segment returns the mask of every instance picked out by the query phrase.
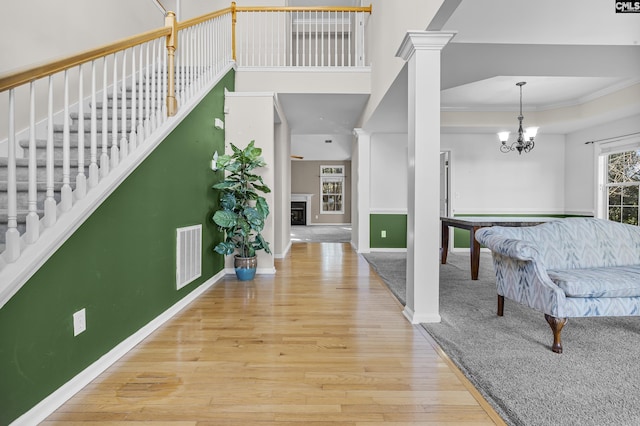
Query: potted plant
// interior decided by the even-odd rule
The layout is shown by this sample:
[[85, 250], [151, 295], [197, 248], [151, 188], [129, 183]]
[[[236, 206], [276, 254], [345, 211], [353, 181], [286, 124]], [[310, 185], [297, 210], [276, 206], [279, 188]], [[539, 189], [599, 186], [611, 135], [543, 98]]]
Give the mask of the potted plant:
[[225, 239], [214, 247], [214, 251], [224, 255], [230, 255], [235, 253], [234, 264], [236, 275], [240, 281], [253, 280], [257, 267], [256, 251], [261, 250], [271, 253], [268, 242], [264, 239], [261, 233], [266, 219], [269, 213], [269, 208], [265, 198], [259, 193], [271, 193], [270, 188], [264, 184], [262, 177], [254, 173], [254, 169], [266, 166], [261, 154], [263, 149], [255, 147], [253, 139], [244, 150], [231, 143], [232, 155], [221, 155], [218, 160], [218, 168], [226, 172], [224, 180], [212, 186], [220, 192], [220, 209], [214, 213], [213, 220], [220, 230], [225, 232]]

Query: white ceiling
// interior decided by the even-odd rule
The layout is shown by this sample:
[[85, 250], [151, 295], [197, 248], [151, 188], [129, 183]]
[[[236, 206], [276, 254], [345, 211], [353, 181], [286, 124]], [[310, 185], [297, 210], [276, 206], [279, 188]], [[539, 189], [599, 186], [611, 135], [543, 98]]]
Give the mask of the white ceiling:
[[[442, 81], [441, 104], [444, 111], [518, 111], [519, 90], [515, 83], [519, 81], [528, 82], [523, 88], [523, 111], [544, 110], [581, 104], [640, 82], [640, 14], [615, 14], [614, 1], [602, 0], [467, 0], [445, 0], [439, 12], [427, 29], [453, 31], [458, 33], [442, 51]], [[364, 108], [364, 99], [345, 95], [285, 96], [285, 113], [294, 134], [339, 132], [343, 134], [351, 134], [350, 123], [356, 123]], [[389, 132], [406, 132], [406, 70], [402, 71], [365, 127], [368, 131]], [[575, 130], [581, 123], [575, 121], [564, 126], [556, 124], [546, 132], [563, 133]], [[295, 0], [288, 3], [298, 5], [319, 5], [328, 3], [309, 0]], [[334, 1], [335, 5], [359, 5], [360, 1]], [[486, 126], [482, 131], [493, 132], [492, 126]], [[460, 129], [443, 129], [443, 131], [464, 131]]]

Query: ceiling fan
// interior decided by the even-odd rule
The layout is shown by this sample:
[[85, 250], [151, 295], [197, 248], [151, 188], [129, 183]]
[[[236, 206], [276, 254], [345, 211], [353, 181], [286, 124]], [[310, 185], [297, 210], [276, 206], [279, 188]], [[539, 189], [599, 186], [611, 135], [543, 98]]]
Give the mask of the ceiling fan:
[[304, 158], [303, 156], [295, 155], [290, 155], [291, 158], [294, 159], [302, 160]]

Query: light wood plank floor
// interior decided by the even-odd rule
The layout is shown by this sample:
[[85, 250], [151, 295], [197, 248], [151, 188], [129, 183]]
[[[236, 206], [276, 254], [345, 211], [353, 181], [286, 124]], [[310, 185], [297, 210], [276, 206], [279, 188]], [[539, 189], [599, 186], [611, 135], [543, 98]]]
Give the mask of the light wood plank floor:
[[332, 243], [295, 243], [288, 257], [276, 262], [277, 275], [259, 276], [251, 283], [236, 282], [235, 277], [227, 276], [154, 333], [51, 415], [43, 424], [137, 424], [141, 422], [168, 425], [383, 425], [491, 425], [503, 423], [421, 328], [413, 326], [402, 316], [401, 307], [363, 258], [355, 253], [348, 244]]

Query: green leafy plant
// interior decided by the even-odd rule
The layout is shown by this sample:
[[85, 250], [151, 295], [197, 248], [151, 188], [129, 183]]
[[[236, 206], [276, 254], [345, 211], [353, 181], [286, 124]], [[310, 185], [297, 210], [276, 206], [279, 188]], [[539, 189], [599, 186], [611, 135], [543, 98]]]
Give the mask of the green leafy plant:
[[214, 251], [221, 254], [229, 255], [235, 252], [241, 257], [254, 257], [257, 250], [264, 250], [270, 254], [269, 244], [261, 234], [265, 221], [269, 214], [269, 208], [265, 198], [259, 193], [271, 193], [270, 188], [264, 184], [262, 177], [252, 171], [266, 165], [261, 155], [263, 149], [255, 147], [253, 139], [245, 149], [240, 149], [231, 143], [233, 154], [220, 156], [218, 160], [219, 169], [225, 171], [225, 179], [212, 187], [220, 191], [220, 208], [213, 216], [213, 220], [220, 230], [225, 232], [225, 240], [214, 247]]

